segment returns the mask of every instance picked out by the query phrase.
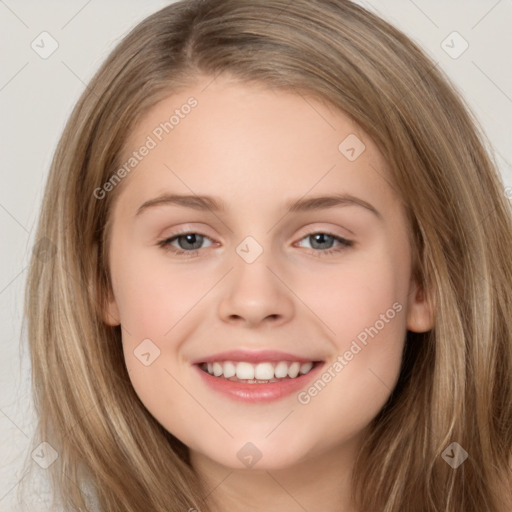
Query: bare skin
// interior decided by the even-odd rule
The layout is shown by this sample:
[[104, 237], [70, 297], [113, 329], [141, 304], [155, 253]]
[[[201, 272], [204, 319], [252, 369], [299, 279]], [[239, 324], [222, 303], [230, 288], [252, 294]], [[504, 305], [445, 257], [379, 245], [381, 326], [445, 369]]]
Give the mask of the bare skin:
[[[151, 136], [157, 143], [126, 178], [113, 209], [112, 237], [109, 252], [114, 290], [104, 321], [123, 327], [123, 349], [132, 384], [148, 410], [164, 427], [189, 447], [193, 466], [203, 478], [212, 508], [218, 511], [356, 511], [350, 495], [350, 478], [357, 451], [370, 423], [384, 405], [398, 379], [406, 331], [424, 332], [432, 327], [432, 312], [421, 290], [411, 278], [411, 253], [402, 203], [391, 186], [386, 164], [373, 143], [347, 116], [311, 98], [222, 79], [205, 78], [154, 106], [134, 129], [123, 154], [126, 159]], [[320, 391], [310, 391], [311, 383], [300, 391], [268, 402], [236, 401], [206, 385], [193, 361], [235, 348], [249, 351], [278, 350], [323, 363], [321, 375], [331, 372]], [[136, 214], [140, 205], [165, 193], [215, 197], [225, 203], [223, 211], [201, 210], [170, 203], [148, 206]], [[315, 210], [287, 212], [288, 201], [347, 193], [357, 200]], [[158, 141], [153, 131], [192, 96], [198, 104]], [[261, 458], [251, 468], [236, 454], [250, 441]], [[159, 350], [159, 356], [148, 366], [133, 354], [149, 338], [148, 351]], [[249, 264], [239, 248], [263, 252]], [[197, 250], [187, 237], [175, 238], [178, 232], [196, 233]], [[157, 242], [172, 239], [166, 249]], [[351, 134], [346, 146], [338, 147]]]

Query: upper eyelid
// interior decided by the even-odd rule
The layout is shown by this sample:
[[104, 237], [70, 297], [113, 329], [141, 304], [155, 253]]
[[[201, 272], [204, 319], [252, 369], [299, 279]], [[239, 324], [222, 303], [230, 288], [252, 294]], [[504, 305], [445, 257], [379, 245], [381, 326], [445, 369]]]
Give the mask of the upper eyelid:
[[[308, 228], [301, 236], [301, 238], [312, 234], [319, 233], [323, 233], [345, 239], [350, 239], [355, 235], [350, 229], [346, 228], [341, 228], [347, 232], [351, 235], [340, 234], [335, 232], [335, 229], [331, 228], [313, 227], [315, 228]], [[201, 228], [195, 228], [191, 227], [189, 228], [185, 228], [167, 236], [162, 239], [167, 240], [172, 238], [189, 234], [198, 234], [205, 237], [209, 238], [213, 241], [215, 237], [208, 234]], [[320, 223], [313, 223], [316, 224], [322, 224]]]

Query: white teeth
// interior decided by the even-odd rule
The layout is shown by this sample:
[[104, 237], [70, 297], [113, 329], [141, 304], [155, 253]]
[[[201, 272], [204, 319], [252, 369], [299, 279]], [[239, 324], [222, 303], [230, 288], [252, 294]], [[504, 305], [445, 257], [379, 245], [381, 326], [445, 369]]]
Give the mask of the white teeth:
[[223, 374], [223, 368], [221, 364], [217, 362], [214, 362], [213, 365], [213, 372], [214, 376], [218, 376], [217, 377]]
[[288, 370], [288, 375], [290, 378], [294, 378], [297, 377], [298, 374], [300, 369], [300, 363], [296, 362], [293, 362], [290, 366]]
[[255, 370], [253, 365], [249, 363], [245, 362], [239, 362], [236, 366], [236, 376], [238, 379], [245, 380], [250, 380], [254, 379]]
[[283, 378], [287, 376], [288, 374], [288, 365], [287, 363], [283, 361], [284, 362], [279, 362], [276, 366], [274, 370], [275, 376], [277, 378]]
[[300, 366], [300, 372], [298, 373], [302, 374], [300, 375], [308, 373], [312, 368], [313, 367], [313, 363], [311, 362], [307, 362], [309, 363], [305, 363]]
[[256, 366], [254, 376], [254, 378], [258, 380], [269, 380], [274, 378], [274, 369], [272, 364], [270, 363], [260, 363]]
[[229, 378], [235, 376], [236, 374], [236, 369], [235, 365], [231, 362], [225, 362], [223, 366], [223, 375], [225, 378]]
[[313, 367], [313, 362], [300, 363], [296, 361], [294, 362], [282, 361], [275, 363], [269, 362], [265, 362], [254, 364], [247, 362], [218, 361], [203, 365], [203, 369], [207, 371], [210, 375], [227, 379], [236, 378], [240, 380], [257, 381], [275, 381], [275, 379], [294, 378], [309, 373]]

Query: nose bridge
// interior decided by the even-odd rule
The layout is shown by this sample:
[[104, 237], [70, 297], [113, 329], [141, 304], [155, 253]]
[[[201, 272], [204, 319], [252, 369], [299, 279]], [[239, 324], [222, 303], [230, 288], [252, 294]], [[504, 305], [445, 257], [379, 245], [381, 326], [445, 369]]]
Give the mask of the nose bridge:
[[277, 277], [279, 266], [270, 247], [265, 247], [252, 236], [247, 236], [236, 248], [236, 252], [233, 256], [233, 264], [234, 268], [227, 280], [227, 288], [221, 298], [219, 306], [219, 315], [226, 321], [246, 322], [254, 325], [267, 319], [284, 321], [293, 315], [293, 303], [289, 291]]

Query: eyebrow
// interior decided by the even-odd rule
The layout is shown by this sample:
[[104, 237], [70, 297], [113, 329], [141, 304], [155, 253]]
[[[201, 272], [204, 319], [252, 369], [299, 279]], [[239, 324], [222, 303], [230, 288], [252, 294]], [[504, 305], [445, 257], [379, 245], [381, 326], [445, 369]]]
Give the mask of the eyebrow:
[[[286, 203], [286, 208], [289, 213], [303, 212], [307, 212], [345, 206], [357, 206], [365, 208], [382, 220], [382, 216], [378, 210], [371, 204], [359, 198], [349, 194], [335, 194], [329, 195], [295, 199]], [[202, 211], [222, 212], [226, 211], [225, 203], [221, 199], [210, 196], [200, 195], [188, 195], [170, 194], [166, 193], [154, 198], [146, 201], [137, 209], [136, 216], [153, 207], [164, 205], [175, 205]]]

